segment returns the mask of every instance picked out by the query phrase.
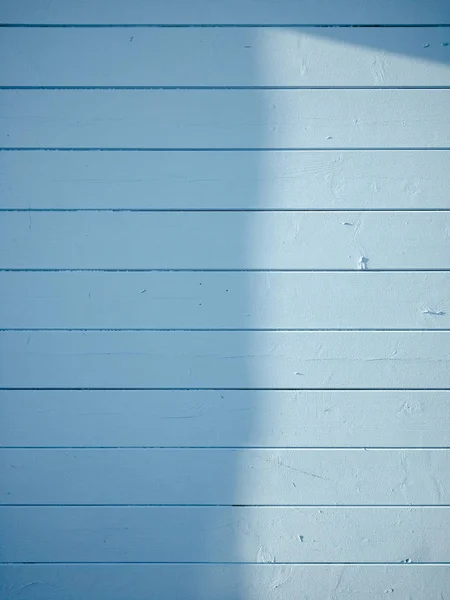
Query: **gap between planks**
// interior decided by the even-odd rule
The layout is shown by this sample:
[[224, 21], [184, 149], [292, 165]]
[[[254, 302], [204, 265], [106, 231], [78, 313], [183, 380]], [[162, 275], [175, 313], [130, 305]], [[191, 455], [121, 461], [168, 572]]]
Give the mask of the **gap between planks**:
[[277, 85], [253, 85], [249, 86], [239, 85], [218, 85], [212, 86], [190, 85], [79, 85], [15, 85], [11, 86], [0, 86], [0, 90], [51, 90], [55, 91], [62, 90], [117, 90], [140, 91], [163, 90], [192, 90], [201, 91], [220, 90], [224, 91], [229, 90], [280, 90], [278, 91], [287, 90], [449, 90], [450, 86], [446, 85], [415, 86], [407, 85], [379, 86], [370, 86], [366, 85], [354, 86], [350, 85], [346, 86], [335, 85], [331, 86], [318, 85], [314, 86], [287, 85], [283, 86]]
[[395, 212], [450, 212], [450, 209], [444, 208], [360, 208], [249, 208], [169, 208], [165, 209], [159, 208], [115, 208], [111, 207], [101, 208], [96, 207], [84, 208], [23, 208], [7, 207], [5, 208], [0, 208], [0, 213], [18, 212], [33, 213], [87, 212], [140, 213], [238, 213], [244, 212], [247, 213], [282, 213], [286, 212], [307, 213], [333, 213], [366, 212], [388, 213]]
[[450, 565], [450, 561], [432, 562], [414, 562], [410, 560], [409, 562], [404, 561], [378, 562], [349, 562], [351, 561], [343, 562], [330, 561], [318, 562], [288, 562], [282, 561], [278, 562], [262, 562], [242, 561], [238, 562], [228, 561], [180, 561], [176, 562], [172, 561], [25, 561], [21, 562], [17, 561], [6, 561], [0, 562], [0, 565], [85, 565], [237, 565], [255, 565], [264, 566], [271, 565], [275, 566], [300, 565], [346, 565], [353, 566], [368, 565], [381, 566], [394, 565], [406, 568], [425, 566], [439, 566]]
[[271, 504], [241, 504], [181, 503], [80, 503], [76, 504], [66, 503], [6, 503], [0, 505], [0, 511], [2, 507], [12, 507], [16, 508], [27, 507], [68, 507], [74, 508], [79, 507], [121, 507], [123, 508], [144, 507], [197, 508], [268, 508], [272, 509], [301, 508], [331, 508], [335, 509], [344, 508], [415, 508], [450, 508], [448, 504], [389, 504], [368, 504], [364, 505], [358, 504], [279, 504], [275, 505]]
[[0, 387], [0, 391], [268, 391], [272, 392], [283, 391], [310, 392], [321, 392], [346, 391], [357, 392], [362, 391], [375, 392], [379, 391], [388, 392], [402, 391], [407, 392], [412, 392], [416, 391], [425, 392], [431, 392], [450, 391], [450, 388], [409, 388], [405, 387], [395, 388], [363, 388], [359, 387], [349, 388], [311, 388], [305, 387], [301, 388], [297, 387], [270, 388], [264, 387], [164, 387]]
[[[411, 333], [426, 332], [450, 332], [450, 328], [347, 328], [112, 328], [110, 327], [102, 328], [17, 328], [0, 328], [0, 332], [278, 332], [282, 333], [287, 332], [407, 332]], [[445, 313], [435, 313], [438, 316]]]
[[450, 272], [450, 268], [441, 268], [433, 269], [427, 268], [419, 269], [415, 268], [409, 269], [343, 269], [187, 269], [165, 268], [138, 268], [134, 269], [124, 268], [0, 268], [0, 272], [94, 272], [117, 273], [142, 273], [159, 272], [182, 273], [235, 273], [239, 272], [262, 273], [357, 273], [361, 272], [368, 273], [394, 273], [396, 272], [419, 273]]
[[236, 147], [225, 148], [221, 147], [80, 147], [33, 147], [0, 147], [0, 152], [33, 152], [37, 151], [54, 152], [98, 152], [96, 151], [105, 152], [298, 152], [351, 151], [355, 152], [366, 151], [443, 151], [450, 150], [450, 147], [440, 146], [426, 146], [376, 147], [312, 147], [248, 147], [244, 148]]
[[264, 451], [287, 451], [285, 452], [297, 451], [367, 451], [449, 451], [450, 447], [440, 446], [430, 447], [432, 446], [405, 446], [401, 447], [383, 446], [318, 446], [314, 447], [302, 446], [277, 447], [245, 446], [154, 446], [140, 445], [122, 446], [124, 445], [114, 446], [105, 445], [103, 446], [0, 446], [0, 450], [64, 450], [134, 450], [138, 449], [153, 450], [236, 450], [255, 451], [259, 452]]
[[450, 24], [363, 24], [270, 24], [204, 24], [200, 23], [196, 24], [135, 24], [131, 23], [127, 24], [100, 24], [90, 24], [84, 23], [73, 24], [61, 23], [57, 24], [45, 23], [36, 24], [32, 23], [0, 23], [0, 28], [128, 28], [206, 28], [269, 28], [331, 28], [415, 28], [436, 28], [449, 27]]

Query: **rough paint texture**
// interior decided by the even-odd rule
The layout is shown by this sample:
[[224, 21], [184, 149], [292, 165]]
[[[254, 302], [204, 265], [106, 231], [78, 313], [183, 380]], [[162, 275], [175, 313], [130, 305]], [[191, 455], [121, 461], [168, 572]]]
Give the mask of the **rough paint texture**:
[[450, 585], [450, 250], [449, 189], [450, 9], [445, 1], [294, 0], [3, 0], [0, 4], [2, 70], [0, 76], [0, 508], [0, 599], [18, 600], [449, 600]]

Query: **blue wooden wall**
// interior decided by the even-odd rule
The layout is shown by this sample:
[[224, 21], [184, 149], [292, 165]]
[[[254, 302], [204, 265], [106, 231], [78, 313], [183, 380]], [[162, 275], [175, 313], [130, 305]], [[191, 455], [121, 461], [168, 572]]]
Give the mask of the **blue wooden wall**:
[[10, 600], [444, 600], [450, 591], [450, 342], [450, 227], [448, 195], [450, 179], [450, 4], [440, 0], [127, 0], [0, 0], [0, 288], [0, 598]]

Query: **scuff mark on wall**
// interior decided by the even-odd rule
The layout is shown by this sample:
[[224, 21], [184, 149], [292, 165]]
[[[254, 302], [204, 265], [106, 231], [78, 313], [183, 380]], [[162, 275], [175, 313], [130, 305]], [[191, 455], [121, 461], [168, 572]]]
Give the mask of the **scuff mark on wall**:
[[256, 562], [261, 563], [275, 563], [276, 561], [274, 554], [269, 551], [266, 547], [262, 546], [260, 546], [258, 550], [256, 558]]

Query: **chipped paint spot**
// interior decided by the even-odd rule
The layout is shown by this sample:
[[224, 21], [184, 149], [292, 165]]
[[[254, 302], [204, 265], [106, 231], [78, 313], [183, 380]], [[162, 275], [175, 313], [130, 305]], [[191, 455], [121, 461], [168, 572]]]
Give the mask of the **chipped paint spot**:
[[369, 260], [367, 257], [363, 256], [362, 255], [359, 259], [358, 264], [358, 269], [361, 270], [366, 270], [368, 269], [367, 265]]

